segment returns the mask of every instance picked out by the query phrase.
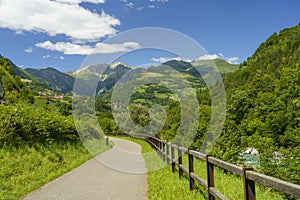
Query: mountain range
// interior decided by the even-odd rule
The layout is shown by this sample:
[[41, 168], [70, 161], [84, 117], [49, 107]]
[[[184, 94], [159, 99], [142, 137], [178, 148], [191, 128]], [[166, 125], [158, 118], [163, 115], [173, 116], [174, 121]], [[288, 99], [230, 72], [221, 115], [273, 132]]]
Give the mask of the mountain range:
[[[22, 81], [29, 85], [32, 90], [41, 91], [39, 90], [48, 89], [59, 92], [66, 93], [72, 92], [75, 78], [83, 79], [84, 80], [92, 78], [97, 78], [101, 81], [99, 81], [98, 89], [102, 89], [107, 90], [111, 89], [122, 76], [127, 72], [135, 68], [137, 68], [126, 64], [121, 62], [117, 62], [110, 64], [103, 64], [84, 66], [72, 72], [65, 73], [50, 67], [40, 68], [42, 69], [28, 68], [23, 69], [19, 67], [9, 60], [15, 74], [21, 77]], [[211, 63], [211, 60], [198, 60], [191, 62], [189, 62], [174, 60], [166, 62], [162, 65], [167, 65], [173, 68], [182, 73], [188, 74], [195, 78], [199, 78], [200, 75], [197, 71], [195, 67], [198, 67], [205, 72], [205, 70], [209, 70], [209, 63]], [[239, 65], [231, 64], [221, 59], [213, 60], [222, 75], [232, 72], [238, 69]]]

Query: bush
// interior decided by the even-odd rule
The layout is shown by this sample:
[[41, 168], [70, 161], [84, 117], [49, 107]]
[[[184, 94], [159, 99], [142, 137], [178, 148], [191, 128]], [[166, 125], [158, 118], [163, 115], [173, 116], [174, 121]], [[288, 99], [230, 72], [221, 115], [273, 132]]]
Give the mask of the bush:
[[0, 105], [0, 144], [15, 144], [23, 142], [23, 141], [35, 143], [36, 142], [49, 142], [65, 140], [71, 141], [72, 140], [78, 140], [77, 132], [75, 126], [71, 117], [68, 117], [49, 112], [42, 109], [34, 109], [28, 105], [20, 103], [14, 106], [8, 105]]

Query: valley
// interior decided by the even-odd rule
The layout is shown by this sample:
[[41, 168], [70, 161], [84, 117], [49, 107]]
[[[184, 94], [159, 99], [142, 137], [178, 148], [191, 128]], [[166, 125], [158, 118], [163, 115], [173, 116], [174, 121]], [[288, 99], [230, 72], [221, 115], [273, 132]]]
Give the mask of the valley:
[[[39, 69], [29, 68], [25, 69], [18, 67], [10, 60], [1, 56], [0, 63], [0, 141], [2, 155], [25, 154], [29, 151], [39, 154], [39, 149], [48, 149], [43, 154], [63, 168], [70, 157], [76, 157], [76, 152], [81, 156], [71, 165], [75, 167], [91, 157], [81, 144], [73, 118], [74, 105], [73, 86], [76, 79], [86, 84], [91, 80], [99, 80], [96, 90], [95, 101], [95, 112], [102, 131], [95, 127], [89, 126], [90, 122], [83, 119], [84, 123], [83, 129], [95, 133], [102, 140], [103, 134], [110, 136], [122, 135], [123, 131], [115, 121], [113, 109], [121, 109], [123, 102], [112, 102], [113, 93], [117, 83], [122, 87], [129, 83], [135, 87], [129, 100], [128, 108], [132, 121], [142, 127], [146, 127], [158, 114], [150, 116], [149, 111], [153, 106], [158, 104], [165, 109], [166, 119], [161, 129], [155, 136], [163, 140], [172, 141], [181, 130], [182, 103], [172, 88], [176, 88], [182, 92], [189, 85], [197, 100], [200, 117], [197, 121], [196, 134], [187, 148], [200, 151], [207, 135], [212, 109], [211, 95], [205, 81], [206, 76], [217, 68], [223, 80], [226, 93], [226, 117], [220, 137], [214, 147], [204, 152], [225, 161], [242, 166], [253, 167], [259, 172], [297, 184], [300, 184], [300, 83], [300, 25], [285, 29], [272, 35], [258, 47], [254, 54], [241, 64], [231, 64], [222, 59], [208, 60], [197, 60], [190, 62], [179, 60], [171, 60], [164, 63], [160, 66], [152, 66], [140, 69], [120, 62], [90, 66], [84, 66], [73, 72], [64, 73], [50, 67]], [[8, 178], [14, 169], [14, 164], [10, 164], [5, 171], [1, 170], [0, 179], [10, 182], [14, 180]], [[251, 153], [244, 153], [248, 148], [256, 152], [255, 164], [244, 160]], [[35, 184], [26, 190], [12, 196], [16, 198], [46, 182], [41, 180], [40, 184]], [[1, 183], [0, 198], [7, 194], [12, 184], [7, 187]], [[140, 70], [136, 75], [126, 76], [131, 70]], [[11, 157], [1, 156], [0, 161], [3, 162]], [[70, 150], [70, 155], [63, 154], [64, 149]], [[52, 175], [48, 177], [42, 180], [49, 180], [58, 175]], [[190, 98], [189, 93], [183, 93], [185, 98]], [[159, 80], [163, 80], [169, 84], [162, 84]], [[188, 116], [183, 120], [192, 121]], [[51, 163], [43, 159], [42, 163]], [[216, 68], [211, 67], [211, 63], [215, 64]], [[222, 84], [216, 80], [215, 85]], [[157, 83], [152, 83], [151, 80], [157, 80]], [[87, 101], [92, 97], [87, 95]], [[177, 73], [170, 73], [173, 69]], [[170, 67], [168, 71], [164, 66]], [[24, 174], [29, 172], [25, 169]]]

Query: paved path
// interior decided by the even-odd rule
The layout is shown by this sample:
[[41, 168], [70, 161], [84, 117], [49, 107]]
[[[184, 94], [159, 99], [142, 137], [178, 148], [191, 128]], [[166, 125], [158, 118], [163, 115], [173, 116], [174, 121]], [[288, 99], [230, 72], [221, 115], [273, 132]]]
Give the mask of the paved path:
[[111, 138], [115, 144], [115, 147], [108, 151], [101, 154], [95, 158], [88, 161], [79, 167], [49, 183], [25, 197], [24, 200], [104, 200], [140, 200], [147, 199], [147, 187], [145, 163], [141, 154], [141, 147], [136, 143], [121, 139]]

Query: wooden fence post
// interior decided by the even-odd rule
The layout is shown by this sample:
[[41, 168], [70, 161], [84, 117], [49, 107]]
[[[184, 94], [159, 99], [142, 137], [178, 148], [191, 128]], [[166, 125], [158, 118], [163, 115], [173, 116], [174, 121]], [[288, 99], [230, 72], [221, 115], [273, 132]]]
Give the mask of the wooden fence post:
[[155, 138], [154, 140], [156, 145], [157, 149], [159, 149], [159, 140]]
[[109, 139], [110, 138], [106, 137], [106, 146], [110, 145], [109, 144]]
[[160, 142], [161, 141], [157, 140], [157, 145], [158, 149], [157, 150], [159, 158], [160, 156]]
[[175, 173], [175, 161], [174, 163], [175, 157], [175, 152], [174, 147], [171, 143], [171, 152], [172, 166], [172, 172]]
[[159, 141], [159, 153], [161, 159], [162, 157], [162, 141]]
[[215, 197], [214, 196], [210, 194], [209, 188], [212, 187], [214, 187], [214, 169], [213, 164], [210, 163], [208, 159], [210, 156], [211, 155], [206, 155], [206, 164], [207, 170], [206, 168], [207, 174], [207, 179], [208, 199], [211, 200], [215, 200]]
[[194, 171], [194, 161], [193, 156], [194, 155], [190, 154], [190, 150], [188, 150], [188, 154], [189, 168], [189, 175], [190, 189], [191, 191], [194, 190], [194, 180], [191, 176], [191, 173], [195, 172]]
[[180, 166], [181, 164], [182, 166], [182, 150], [181, 152], [179, 145], [178, 148], [178, 163], [179, 173], [179, 177], [180, 179], [183, 175], [183, 171]]
[[246, 178], [246, 171], [249, 170], [253, 171], [253, 168], [243, 168], [243, 175], [242, 179], [243, 177], [244, 191], [244, 199], [247, 200], [256, 200], [255, 187], [255, 182], [252, 180]]
[[167, 142], [166, 145], [166, 154], [167, 160], [167, 164], [170, 164], [170, 160], [169, 155], [170, 154], [169, 151], [170, 147], [170, 143]]
[[166, 160], [166, 153], [165, 155], [166, 152], [166, 148], [165, 150], [166, 146], [165, 141], [162, 141], [162, 153], [164, 163]]
[[160, 141], [159, 140], [155, 138], [155, 144], [156, 142], [158, 156], [160, 157]]

